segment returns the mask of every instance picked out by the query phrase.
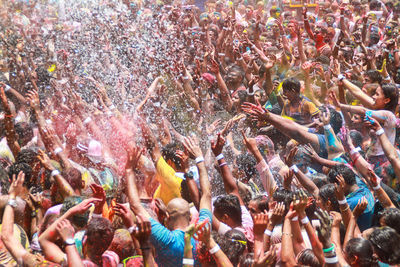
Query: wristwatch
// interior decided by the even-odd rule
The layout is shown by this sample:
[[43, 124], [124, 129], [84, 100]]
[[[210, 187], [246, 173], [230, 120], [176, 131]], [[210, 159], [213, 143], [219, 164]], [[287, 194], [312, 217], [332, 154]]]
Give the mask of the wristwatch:
[[194, 177], [194, 175], [192, 171], [190, 171], [186, 173], [185, 172], [184, 177], [186, 179], [193, 179]]
[[16, 208], [17, 207], [17, 203], [15, 199], [10, 198], [7, 203], [7, 205], [11, 206], [12, 208]]
[[73, 238], [69, 238], [65, 240], [65, 246], [74, 245], [75, 245], [75, 240]]

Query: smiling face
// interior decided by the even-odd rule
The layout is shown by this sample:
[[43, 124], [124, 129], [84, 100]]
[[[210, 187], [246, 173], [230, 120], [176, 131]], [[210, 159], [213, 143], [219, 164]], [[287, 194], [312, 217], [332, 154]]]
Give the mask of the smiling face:
[[381, 87], [378, 87], [375, 93], [372, 97], [374, 101], [374, 103], [373, 108], [376, 110], [385, 109], [386, 104], [390, 102], [390, 98], [385, 97], [385, 96]]

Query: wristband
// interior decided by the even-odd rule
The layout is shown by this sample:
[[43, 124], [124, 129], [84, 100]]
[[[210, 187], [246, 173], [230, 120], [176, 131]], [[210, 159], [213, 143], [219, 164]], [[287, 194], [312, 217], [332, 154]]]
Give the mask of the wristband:
[[204, 158], [201, 156], [197, 157], [195, 160], [196, 164], [203, 162], [204, 162]]
[[297, 165], [293, 165], [290, 167], [290, 171], [291, 169], [294, 173], [298, 173], [299, 169], [298, 169]]
[[37, 217], [37, 210], [32, 210], [31, 214], [31, 218], [33, 218]]
[[342, 205], [347, 204], [347, 200], [345, 199], [341, 200], [338, 200], [339, 205]]
[[382, 136], [380, 135], [384, 134], [384, 130], [385, 129], [381, 128], [380, 129], [376, 131], [376, 135], [378, 136]]
[[115, 106], [113, 104], [108, 107], [110, 110], [111, 110], [115, 109]]
[[54, 149], [54, 154], [57, 155], [63, 151], [64, 150], [60, 147], [58, 147]]
[[251, 47], [254, 49], [257, 47], [253, 44]]
[[214, 254], [218, 252], [220, 249], [220, 247], [217, 243], [213, 248], [209, 250], [210, 254]]
[[132, 226], [128, 228], [129, 233], [132, 234], [133, 232], [138, 230], [138, 227], [136, 226]]
[[83, 125], [85, 125], [92, 121], [93, 120], [89, 117], [88, 117], [83, 121]]
[[224, 155], [222, 153], [220, 154], [217, 156], [216, 155], [216, 160], [220, 160], [224, 158]]
[[11, 206], [12, 208], [16, 208], [17, 207], [17, 203], [15, 199], [10, 198], [7, 203], [7, 205]]
[[228, 162], [224, 162], [219, 165], [220, 168], [228, 164], [226, 163]]
[[12, 88], [10, 86], [6, 84], [4, 90], [6, 92], [7, 92]]
[[194, 260], [192, 259], [187, 258], [183, 258], [182, 264], [185, 265], [192, 265], [193, 267], [194, 263]]
[[292, 221], [298, 221], [298, 216], [294, 216], [296, 217], [292, 218]]
[[340, 18], [344, 18], [344, 15], [340, 15]]
[[189, 80], [189, 77], [188, 76], [184, 76], [183, 79], [184, 80]]
[[350, 155], [352, 156], [362, 150], [361, 149], [360, 147], [356, 147], [358, 148], [354, 148], [350, 151]]
[[338, 263], [338, 257], [336, 256], [328, 258], [325, 257], [325, 263], [330, 264]]
[[241, 61], [243, 60], [243, 57], [241, 57], [236, 60]]
[[52, 124], [52, 120], [51, 119], [47, 119], [45, 122], [48, 124]]
[[331, 244], [331, 247], [324, 249], [323, 250], [324, 253], [328, 253], [334, 251], [335, 247], [334, 244]]
[[218, 53], [218, 56], [225, 56], [225, 53]]
[[254, 92], [249, 92], [249, 90], [247, 90], [247, 95], [252, 96], [256, 93], [253, 91]]
[[304, 225], [308, 224], [310, 222], [307, 216], [305, 217], [302, 219], [301, 218], [301, 223]]
[[266, 229], [264, 232], [264, 234], [268, 236], [272, 236], [272, 232], [270, 230]]
[[60, 171], [56, 169], [51, 172], [51, 177], [58, 175], [60, 175]]
[[113, 114], [113, 112], [111, 111], [109, 111], [106, 113], [107, 117], [111, 117]]
[[384, 79], [383, 77], [383, 80], [387, 80], [386, 81], [391, 79], [390, 76], [391, 75], [387, 75]]
[[228, 29], [228, 27], [223, 27], [223, 30], [227, 31]]
[[345, 79], [346, 77], [344, 75], [340, 74], [338, 76], [339, 81], [341, 81]]
[[381, 188], [380, 184], [379, 184], [375, 187], [373, 187], [374, 192], [375, 191]]
[[325, 125], [322, 127], [326, 130], [328, 130], [332, 128], [333, 127], [329, 124]]
[[93, 213], [92, 216], [92, 218], [99, 218], [103, 217], [102, 214]]

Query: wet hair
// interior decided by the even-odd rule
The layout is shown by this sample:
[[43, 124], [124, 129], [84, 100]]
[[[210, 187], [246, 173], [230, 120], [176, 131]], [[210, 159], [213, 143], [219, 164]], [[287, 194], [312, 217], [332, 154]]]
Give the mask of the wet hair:
[[319, 189], [319, 196], [325, 203], [329, 200], [331, 203], [334, 212], [335, 211], [340, 212], [339, 205], [335, 193], [335, 188], [334, 184], [330, 183], [323, 186]]
[[381, 7], [381, 5], [378, 1], [374, 0], [372, 0], [369, 4], [369, 10], [373, 10], [377, 9]]
[[224, 242], [220, 245], [222, 250], [226, 255], [234, 266], [236, 266], [239, 262], [241, 256], [245, 250], [247, 246], [247, 242], [248, 242], [243, 232], [240, 231], [235, 229], [232, 229], [225, 233], [224, 238], [225, 236], [225, 242]]
[[396, 108], [398, 104], [399, 93], [397, 88], [396, 85], [392, 84], [385, 84], [381, 86], [385, 98], [389, 98], [391, 100], [385, 105], [385, 109], [387, 110], [394, 111]]
[[356, 184], [356, 176], [354, 172], [347, 166], [343, 164], [338, 164], [340, 165], [335, 165], [335, 166], [331, 168], [330, 172], [328, 174], [328, 178], [329, 182], [333, 183], [337, 183], [336, 180], [336, 176], [340, 174], [343, 176], [344, 180], [347, 185], [352, 185]]
[[338, 112], [334, 109], [330, 107], [329, 106], [330, 118], [330, 122], [329, 122], [332, 127], [333, 130], [336, 135], [340, 130], [343, 124], [343, 119], [339, 112]]
[[236, 162], [237, 166], [239, 170], [245, 172], [247, 178], [249, 179], [258, 173], [255, 167], [257, 163], [257, 162], [253, 156], [248, 153], [244, 154], [241, 154], [237, 157]]
[[77, 190], [82, 189], [82, 177], [81, 173], [78, 169], [74, 168], [70, 168], [62, 171], [62, 175], [67, 182], [71, 185], [72, 189]]
[[178, 167], [180, 167], [182, 163], [180, 158], [176, 155], [176, 151], [180, 149], [176, 143], [171, 143], [169, 144], [168, 144], [162, 148], [162, 155], [165, 160], [166, 161], [170, 160]]
[[18, 142], [20, 146], [24, 146], [34, 137], [33, 130], [31, 125], [25, 122], [20, 122], [16, 124], [15, 125], [15, 131], [18, 136]]
[[396, 208], [387, 208], [382, 212], [382, 216], [384, 219], [385, 225], [393, 228], [399, 235], [400, 233], [400, 210]]
[[[71, 196], [66, 198], [65, 198], [61, 208], [60, 215], [62, 215], [66, 212], [71, 208], [77, 205], [82, 202], [82, 198], [79, 196]], [[85, 227], [87, 225], [89, 218], [89, 211], [84, 212], [86, 213], [80, 214], [76, 214], [71, 217], [70, 220], [72, 223], [81, 228]]]
[[87, 238], [87, 242], [95, 247], [96, 247], [96, 251], [100, 256], [108, 248], [112, 241], [114, 236], [114, 230], [111, 223], [108, 219], [101, 217], [95, 217], [97, 218], [92, 218], [89, 222], [86, 233]]
[[35, 150], [31, 149], [22, 149], [18, 154], [16, 158], [16, 162], [21, 162], [26, 163], [32, 166], [32, 164], [36, 161], [38, 161], [37, 157], [38, 153]]
[[300, 90], [301, 86], [300, 81], [296, 78], [290, 77], [292, 78], [288, 78], [283, 81], [282, 88], [285, 90], [289, 90], [298, 93], [300, 93]]
[[290, 204], [292, 200], [292, 192], [282, 187], [277, 188], [273, 194], [273, 200], [279, 203], [279, 202], [283, 202], [285, 205], [285, 213], [289, 210]]
[[320, 188], [325, 185], [329, 183], [328, 182], [326, 179], [318, 178], [320, 177], [316, 177], [312, 179], [312, 180], [317, 187]]
[[322, 64], [326, 65], [330, 65], [330, 60], [327, 56], [323, 55], [321, 55], [317, 57], [316, 60], [316, 61], [321, 63]]
[[298, 264], [304, 266], [302, 265], [313, 267], [320, 267], [322, 266], [319, 262], [312, 250], [313, 249], [306, 249], [302, 250], [297, 256], [297, 262]]
[[256, 202], [257, 208], [260, 211], [267, 211], [269, 210], [268, 203], [268, 198], [264, 195], [258, 195], [254, 197], [250, 200]]
[[374, 259], [373, 252], [373, 247], [370, 241], [367, 240], [363, 238], [354, 238], [350, 240], [349, 240], [347, 244], [346, 243], [345, 251], [349, 258], [350, 257], [357, 256], [358, 260], [357, 262], [359, 267], [368, 267], [379, 266], [375, 257]]
[[8, 174], [4, 168], [0, 167], [0, 178], [1, 194], [3, 195], [7, 195], [9, 190], [10, 182]]
[[[125, 259], [133, 255], [135, 255], [135, 249], [134, 244], [128, 230], [124, 229], [117, 229], [114, 234], [114, 237], [112, 241], [108, 250], [113, 251], [118, 255], [121, 260]], [[117, 217], [119, 216], [113, 216], [115, 217], [113, 218]]]
[[8, 176], [11, 182], [14, 174], [16, 178], [21, 170], [25, 175], [25, 177], [23, 185], [28, 188], [29, 188], [33, 185], [31, 184], [35, 181], [31, 181], [32, 177], [32, 169], [30, 165], [26, 163], [20, 162], [22, 163], [16, 162], [9, 167], [8, 172]]
[[359, 131], [355, 130], [351, 130], [350, 132], [350, 136], [351, 140], [353, 143], [355, 147], [361, 147], [362, 145], [363, 138], [361, 133]]
[[241, 267], [252, 267], [254, 263], [254, 253], [248, 253], [246, 254], [241, 256], [240, 261], [238, 266]]
[[242, 223], [241, 210], [240, 204], [239, 200], [237, 196], [230, 194], [226, 194], [228, 195], [222, 195], [217, 197], [213, 204], [214, 204], [214, 209], [215, 213], [216, 213], [222, 216], [222, 215], [227, 214], [233, 220], [237, 223]]
[[400, 264], [400, 251], [398, 247], [400, 243], [400, 236], [393, 228], [386, 226], [380, 227], [375, 229], [369, 236], [369, 240], [372, 244], [375, 252], [377, 254], [380, 261], [391, 265], [394, 264]]

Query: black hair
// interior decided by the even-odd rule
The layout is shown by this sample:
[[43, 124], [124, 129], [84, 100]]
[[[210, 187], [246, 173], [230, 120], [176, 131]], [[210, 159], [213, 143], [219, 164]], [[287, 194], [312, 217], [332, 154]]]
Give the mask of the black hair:
[[8, 174], [4, 168], [0, 167], [0, 178], [1, 194], [3, 195], [7, 195], [9, 190], [10, 182]]
[[282, 187], [277, 188], [273, 194], [273, 200], [277, 202], [277, 203], [282, 202], [285, 204], [285, 213], [289, 210], [290, 204], [292, 200], [292, 196], [293, 196], [292, 192]]
[[33, 130], [31, 125], [25, 122], [20, 122], [15, 124], [15, 131], [18, 136], [18, 142], [20, 146], [25, 146], [34, 136]]
[[358, 260], [358, 266], [363, 267], [368, 267], [379, 266], [375, 257], [374, 259], [373, 252], [373, 248], [371, 242], [363, 238], [354, 238], [350, 240], [347, 242], [345, 249], [346, 254], [350, 257], [357, 256]]
[[108, 219], [101, 217], [95, 217], [90, 220], [87, 229], [86, 234], [87, 238], [87, 242], [93, 245], [96, 245], [96, 248], [101, 248], [97, 251], [95, 251], [101, 255], [102, 255], [104, 251], [108, 248], [112, 241], [114, 236], [114, 230], [111, 223]]
[[241, 215], [242, 215], [239, 199], [237, 196], [230, 194], [226, 194], [228, 195], [222, 195], [217, 197], [217, 198], [214, 202], [214, 211], [218, 214], [222, 216], [222, 215], [226, 214], [231, 218], [237, 223], [241, 224], [242, 223], [242, 219]]
[[21, 170], [25, 175], [25, 177], [23, 185], [27, 187], [29, 189], [34, 181], [31, 181], [32, 177], [32, 170], [31, 166], [26, 163], [20, 162], [22, 163], [16, 162], [9, 167], [8, 172], [8, 176], [11, 182], [14, 174], [16, 178]]
[[363, 87], [363, 83], [359, 80], [351, 80], [351, 84], [352, 83], [358, 87], [361, 88]]
[[397, 88], [396, 85], [392, 84], [385, 84], [381, 86], [385, 98], [389, 98], [391, 100], [385, 105], [385, 109], [391, 111], [395, 111], [396, 108], [398, 104], [399, 93]]
[[312, 180], [317, 187], [320, 188], [325, 185], [328, 184], [328, 181], [325, 179], [320, 178], [316, 177], [314, 178], [312, 178]]
[[297, 263], [300, 265], [304, 266], [316, 267], [320, 267], [322, 266], [319, 262], [312, 250], [313, 249], [305, 249], [303, 250], [298, 254], [297, 259]]
[[350, 136], [351, 140], [353, 143], [355, 147], [360, 147], [362, 146], [363, 138], [362, 134], [359, 131], [355, 130], [351, 130], [350, 132]]
[[400, 210], [396, 208], [387, 208], [382, 212], [382, 216], [384, 219], [385, 225], [393, 228], [399, 235], [400, 233]]
[[267, 211], [269, 210], [268, 203], [268, 198], [264, 195], [258, 195], [254, 197], [250, 200], [256, 202], [257, 205], [257, 209], [262, 212], [266, 210]]
[[332, 127], [333, 130], [335, 134], [339, 133], [340, 130], [343, 124], [343, 119], [339, 112], [338, 112], [334, 109], [330, 107], [329, 106], [330, 118], [330, 122], [329, 122]]
[[72, 189], [77, 190], [82, 189], [82, 177], [81, 173], [78, 169], [74, 168], [69, 168], [62, 171], [62, 175], [67, 182], [71, 185]]
[[292, 78], [288, 78], [283, 81], [282, 87], [284, 90], [288, 90], [293, 91], [297, 93], [300, 93], [300, 90], [301, 86], [300, 81], [296, 78], [290, 77]]
[[352, 185], [356, 184], [356, 176], [352, 169], [351, 169], [347, 166], [343, 164], [338, 164], [331, 168], [330, 172], [328, 174], [328, 179], [330, 183], [337, 183], [336, 178], [337, 175], [341, 174], [343, 177], [347, 185]]
[[369, 10], [373, 10], [377, 9], [381, 7], [381, 4], [376, 0], [372, 0], [369, 4]]
[[247, 178], [249, 179], [258, 173], [255, 167], [257, 163], [257, 162], [253, 156], [248, 153], [244, 154], [241, 154], [237, 157], [236, 162], [238, 169], [245, 172]]
[[172, 143], [168, 144], [162, 148], [162, 155], [165, 160], [166, 161], [170, 160], [178, 167], [180, 167], [182, 163], [180, 158], [177, 156], [176, 151], [179, 150], [179, 146], [175, 143]]
[[323, 186], [319, 189], [319, 195], [321, 199], [325, 202], [330, 201], [333, 209], [333, 211], [340, 212], [339, 205], [335, 193], [335, 188], [334, 184], [330, 183]]
[[378, 257], [381, 262], [389, 264], [389, 265], [400, 264], [400, 251], [398, 247], [400, 243], [400, 236], [393, 228], [386, 226], [380, 227], [375, 229], [369, 236], [369, 240], [372, 244], [375, 252], [378, 256]]
[[32, 162], [33, 163], [36, 161], [38, 161], [37, 157], [38, 153], [35, 150], [31, 149], [22, 149], [18, 154], [16, 158], [16, 162], [26, 163], [32, 166]]
[[[66, 212], [71, 208], [77, 205], [82, 202], [82, 198], [79, 196], [71, 196], [66, 198], [65, 198], [61, 208], [60, 215], [62, 215]], [[89, 211], [84, 212], [86, 213], [80, 214], [74, 214], [70, 219], [72, 223], [81, 228], [85, 227], [87, 225], [89, 218]]]
[[221, 249], [226, 255], [230, 261], [233, 265], [233, 266], [237, 266], [239, 262], [241, 256], [245, 250], [247, 246], [247, 242], [248, 242], [243, 232], [240, 231], [235, 229], [232, 229], [225, 233], [224, 237], [224, 243], [223, 241], [221, 245], [220, 243]]
[[326, 65], [330, 65], [330, 60], [327, 56], [323, 55], [321, 55], [317, 57], [316, 60], [316, 61], [321, 63], [322, 64]]

